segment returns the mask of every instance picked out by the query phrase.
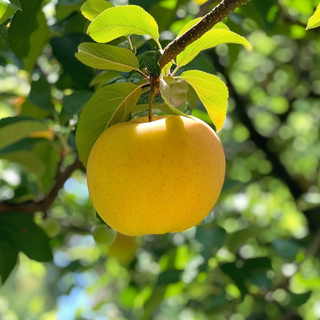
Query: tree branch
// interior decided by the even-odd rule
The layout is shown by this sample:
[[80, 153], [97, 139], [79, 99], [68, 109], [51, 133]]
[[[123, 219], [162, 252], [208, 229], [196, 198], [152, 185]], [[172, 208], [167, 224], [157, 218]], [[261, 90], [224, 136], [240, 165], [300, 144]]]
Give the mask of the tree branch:
[[56, 182], [47, 197], [41, 201], [37, 202], [27, 202], [19, 204], [12, 204], [4, 202], [0, 203], [0, 213], [4, 212], [13, 211], [19, 211], [31, 215], [38, 211], [46, 213], [57, 196], [59, 191], [63, 186], [66, 181], [71, 175], [75, 170], [81, 168], [82, 164], [77, 158], [74, 163], [68, 167], [65, 171], [62, 172], [58, 169], [56, 176]]
[[238, 7], [246, 4], [251, 0], [223, 0], [207, 14], [195, 25], [190, 29], [170, 43], [165, 47], [163, 55], [159, 62], [160, 67], [163, 68], [166, 64], [175, 59], [178, 54], [182, 52], [185, 48], [187, 46], [199, 38], [204, 34], [210, 30], [214, 25], [220, 22]]

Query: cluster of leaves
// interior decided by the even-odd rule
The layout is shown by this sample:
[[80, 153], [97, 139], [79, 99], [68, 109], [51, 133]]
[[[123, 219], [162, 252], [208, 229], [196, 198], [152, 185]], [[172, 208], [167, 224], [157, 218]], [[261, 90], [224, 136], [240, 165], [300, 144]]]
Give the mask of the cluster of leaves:
[[[155, 108], [164, 110], [168, 109], [175, 114], [186, 115], [178, 108], [187, 101], [187, 96], [196, 94], [202, 102], [208, 112], [213, 123], [218, 131], [222, 128], [226, 114], [228, 91], [226, 86], [217, 76], [196, 70], [185, 71], [178, 76], [174, 76], [180, 67], [184, 66], [190, 62], [203, 50], [211, 48], [223, 43], [237, 43], [242, 44], [251, 49], [249, 42], [244, 38], [230, 31], [225, 24], [219, 23], [203, 36], [191, 44], [181, 53], [177, 56], [176, 61], [168, 64], [161, 70], [159, 63], [162, 48], [159, 39], [158, 25], [152, 16], [139, 6], [129, 5], [115, 7], [107, 1], [101, 0], [88, 0], [81, 8], [82, 14], [91, 21], [87, 31], [91, 38], [99, 43], [86, 42], [81, 44], [76, 55], [79, 60], [88, 66], [102, 70], [111, 70], [123, 72], [138, 72], [142, 77], [126, 83], [110, 84], [98, 90], [84, 107], [79, 122], [77, 133], [77, 145], [80, 157], [85, 167], [91, 149], [94, 143], [104, 130], [117, 123], [130, 120], [133, 114], [137, 114], [149, 108], [149, 104], [146, 104], [139, 98], [150, 90], [150, 74], [160, 78], [160, 87], [161, 101], [155, 104]], [[148, 36], [157, 44], [158, 48], [147, 51], [132, 47], [130, 35], [141, 35]], [[193, 20], [183, 27], [178, 36], [184, 33], [198, 22], [200, 18]], [[129, 38], [117, 46], [104, 44], [124, 36]]]

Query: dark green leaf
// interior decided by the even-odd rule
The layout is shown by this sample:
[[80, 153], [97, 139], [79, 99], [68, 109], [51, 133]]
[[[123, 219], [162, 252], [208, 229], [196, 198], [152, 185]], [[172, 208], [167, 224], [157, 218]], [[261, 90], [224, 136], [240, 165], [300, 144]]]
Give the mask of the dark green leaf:
[[7, 44], [8, 40], [8, 27], [7, 29], [4, 25], [0, 25], [0, 50]]
[[33, 81], [31, 84], [31, 90], [28, 99], [29, 101], [37, 106], [41, 109], [52, 112], [54, 108], [54, 106], [51, 100], [51, 86], [45, 78], [41, 77], [38, 81]]
[[299, 247], [299, 245], [295, 240], [291, 239], [286, 240], [282, 239], [275, 239], [272, 243], [272, 245], [276, 251], [281, 257], [283, 259], [289, 259], [294, 260], [298, 249]]
[[79, 116], [80, 113], [83, 108], [90, 98], [92, 97], [93, 93], [92, 91], [88, 91], [82, 90], [84, 91], [75, 91], [70, 95], [64, 97], [63, 100], [63, 107], [61, 115], [61, 118], [65, 118], [68, 120], [72, 119], [75, 116]]
[[75, 54], [78, 50], [79, 44], [86, 41], [90, 41], [90, 38], [86, 35], [74, 33], [75, 34], [69, 34], [62, 37], [55, 37], [51, 39], [52, 50], [54, 55], [62, 65], [65, 72], [69, 74], [73, 81], [79, 85], [79, 88], [85, 89], [89, 88], [89, 84], [94, 74], [92, 69], [86, 66], [76, 59]]
[[307, 302], [311, 296], [312, 292], [310, 291], [300, 294], [297, 294], [290, 292], [290, 302], [289, 304], [290, 306], [299, 307], [303, 304]]
[[175, 283], [180, 281], [180, 277], [183, 271], [184, 270], [166, 270], [160, 274], [158, 278], [157, 285], [161, 285], [166, 284]]
[[211, 312], [230, 304], [230, 301], [227, 300], [224, 293], [224, 295], [218, 296], [214, 296], [209, 298], [205, 303], [205, 308], [206, 312]]
[[53, 257], [49, 243], [49, 239], [41, 228], [37, 225], [36, 225], [31, 217], [23, 213], [17, 212], [7, 212], [0, 215], [0, 234], [5, 233], [12, 239], [15, 246], [18, 250], [23, 252], [30, 258], [42, 262], [51, 261]]
[[148, 51], [139, 56], [140, 65], [140, 69], [146, 68], [151, 74], [158, 76], [160, 76], [161, 70], [161, 69], [158, 63], [162, 55], [160, 51], [154, 51], [156, 50], [152, 51]]
[[223, 272], [231, 278], [237, 286], [241, 293], [242, 297], [244, 297], [248, 292], [244, 282], [245, 280], [245, 273], [243, 272], [243, 268], [239, 268], [234, 264], [236, 263], [226, 263], [222, 265], [221, 264], [220, 268]]
[[[12, 239], [8, 238], [4, 238], [5, 234], [0, 235], [0, 279], [2, 280], [2, 284], [6, 281], [9, 275], [13, 269], [16, 264], [18, 256], [18, 252], [14, 244], [10, 240]], [[1, 230], [1, 226], [0, 224], [0, 228]]]
[[37, 29], [38, 25], [37, 16], [38, 12], [41, 8], [42, 0], [21, 0], [22, 11], [17, 12], [14, 17], [11, 23], [9, 30], [9, 43], [10, 47], [15, 54], [20, 57], [27, 57], [30, 49], [30, 35]]
[[203, 246], [203, 250], [201, 251], [201, 255], [204, 257], [205, 261], [203, 265], [201, 267], [203, 270], [206, 269], [207, 264], [209, 259], [214, 256], [217, 251], [221, 248], [225, 240], [226, 235], [226, 231], [222, 228], [217, 228], [213, 230], [206, 230], [200, 227], [197, 227], [196, 236], [195, 235], [196, 240], [200, 242]]
[[45, 45], [47, 40], [48, 34], [48, 28], [46, 19], [44, 14], [42, 10], [39, 10], [37, 15], [36, 18], [38, 25], [37, 29], [35, 31], [31, 33], [29, 41], [30, 45], [30, 48], [27, 56], [23, 59], [25, 71], [26, 70], [30, 73], [34, 67], [36, 60], [41, 53], [44, 45]]

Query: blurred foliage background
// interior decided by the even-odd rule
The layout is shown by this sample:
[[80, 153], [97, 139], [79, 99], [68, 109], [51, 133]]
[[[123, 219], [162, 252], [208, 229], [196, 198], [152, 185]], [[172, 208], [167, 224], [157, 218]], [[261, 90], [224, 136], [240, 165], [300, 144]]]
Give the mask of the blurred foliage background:
[[[78, 44], [91, 38], [85, 34], [89, 22], [79, 13], [83, 0], [20, 0], [22, 10], [0, 24], [0, 203], [0, 272], [4, 283], [0, 289], [0, 320], [82, 320], [167, 319], [188, 320], [252, 320], [256, 319], [291, 320], [315, 320], [320, 318], [320, 172], [319, 168], [320, 148], [320, 52], [319, 29], [304, 30], [320, 0], [254, 0], [238, 9], [225, 21], [231, 30], [246, 37], [255, 48], [251, 53], [238, 45], [221, 45], [214, 49], [203, 52], [186, 67], [216, 74], [225, 81], [230, 91], [227, 119], [219, 135], [226, 153], [227, 169], [225, 184], [217, 206], [200, 225], [182, 233], [127, 238], [119, 234], [111, 246], [96, 243], [92, 236], [92, 228], [100, 223], [88, 196], [85, 172], [77, 158], [74, 136], [80, 111], [96, 89], [116, 77], [118, 81], [128, 81], [128, 75], [111, 71], [99, 72], [83, 65], [74, 57]], [[152, 14], [159, 25], [163, 47], [176, 36], [185, 23], [208, 12], [220, 1], [191, 0], [129, 0], [130, 4], [139, 5]], [[192, 114], [212, 124], [200, 102], [193, 101]], [[135, 36], [132, 41], [136, 47], [146, 46], [146, 39]], [[129, 4], [127, 0], [110, 0], [115, 5]]]

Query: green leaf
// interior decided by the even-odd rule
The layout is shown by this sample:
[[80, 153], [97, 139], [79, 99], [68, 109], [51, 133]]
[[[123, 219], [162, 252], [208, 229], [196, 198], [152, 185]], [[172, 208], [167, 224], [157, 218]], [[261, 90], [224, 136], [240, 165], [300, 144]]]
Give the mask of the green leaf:
[[113, 4], [107, 1], [103, 0], [88, 0], [82, 5], [81, 10], [82, 14], [89, 20], [91, 21], [95, 19], [100, 13], [114, 6]]
[[[202, 19], [202, 17], [200, 17], [195, 19], [194, 19], [189, 22], [183, 26], [183, 27], [179, 33], [178, 33], [177, 37], [181, 36], [184, 33], [190, 29]], [[229, 30], [229, 28], [228, 26], [221, 22], [220, 22], [213, 26], [213, 28], [224, 29]]]
[[36, 177], [36, 184], [38, 188], [41, 192], [46, 193], [47, 189], [50, 187], [55, 176], [57, 166], [60, 159], [59, 153], [57, 149], [52, 146], [51, 142], [45, 139], [43, 139], [33, 145], [31, 150], [26, 149], [14, 150], [10, 148], [8, 153], [4, 154], [2, 151], [1, 158], [5, 159], [11, 162], [19, 163], [29, 169]]
[[22, 11], [16, 13], [11, 23], [8, 34], [9, 36], [9, 44], [12, 51], [19, 57], [27, 57], [30, 49], [30, 35], [36, 30], [38, 26], [37, 15], [39, 10], [41, 10], [42, 0], [21, 0], [22, 7]]
[[104, 71], [100, 73], [91, 80], [90, 85], [90, 86], [94, 86], [98, 85], [99, 88], [111, 80], [115, 78], [120, 76], [120, 73], [116, 71], [111, 70], [109, 71]]
[[156, 285], [159, 286], [165, 284], [169, 284], [179, 282], [182, 274], [183, 270], [180, 270], [174, 269], [172, 270], [166, 270], [163, 272], [159, 274], [158, 280]]
[[185, 101], [187, 97], [188, 87], [188, 82], [183, 79], [178, 79], [170, 77], [163, 77], [160, 81], [160, 90], [162, 98], [170, 105], [173, 107], [177, 107], [178, 106]]
[[51, 96], [51, 85], [44, 77], [40, 77], [37, 81], [33, 81], [31, 84], [31, 90], [28, 98], [26, 99], [29, 101], [40, 108], [41, 109], [51, 112], [54, 110], [54, 104], [52, 103]]
[[289, 305], [295, 307], [299, 307], [303, 304], [304, 304], [308, 301], [311, 296], [312, 292], [310, 291], [300, 294], [296, 294], [291, 292], [289, 292], [290, 296], [290, 300]]
[[158, 62], [162, 56], [161, 52], [158, 50], [152, 50], [154, 51], [149, 51], [145, 52], [140, 56], [139, 57], [140, 65], [140, 69], [146, 68], [149, 72], [150, 73], [157, 76], [160, 76], [161, 70]]
[[79, 52], [76, 55], [77, 59], [83, 63], [91, 67], [104, 70], [113, 70], [117, 71], [128, 72], [139, 69], [139, 64], [138, 60], [132, 51], [124, 48], [116, 47], [111, 45], [96, 43], [81, 43], [78, 48]]
[[62, 119], [71, 120], [75, 115], [78, 116], [85, 105], [92, 96], [94, 92], [85, 90], [80, 90], [82, 91], [75, 91], [71, 94], [63, 98], [63, 108], [60, 116]]
[[206, 269], [207, 264], [209, 259], [216, 254], [216, 253], [222, 246], [225, 240], [226, 236], [226, 231], [222, 228], [219, 227], [215, 229], [211, 230], [206, 230], [200, 227], [197, 227], [196, 236], [195, 235], [196, 240], [203, 244], [203, 249], [201, 253], [205, 261], [204, 262], [202, 266], [202, 269]]
[[[186, 47], [184, 51], [179, 54], [176, 59], [177, 65], [179, 67], [185, 65], [195, 58], [200, 52], [200, 51], [215, 47], [220, 44], [227, 43], [233, 43], [245, 45], [246, 49], [251, 50], [252, 46], [246, 39], [231, 31], [229, 29], [227, 26], [220, 22], [214, 26], [211, 30], [206, 33], [200, 38], [195, 41]], [[182, 30], [179, 35], [183, 33], [200, 20], [196, 19], [187, 24]]]
[[131, 83], [121, 83], [106, 86], [98, 90], [88, 102], [82, 111], [80, 116], [76, 136], [76, 141], [79, 154], [82, 163], [86, 166], [91, 149], [95, 142], [105, 129], [112, 125], [129, 120], [131, 111], [136, 104], [141, 94], [141, 88]]
[[79, 86], [75, 89], [85, 89], [89, 88], [89, 84], [94, 74], [93, 70], [76, 59], [75, 54], [80, 43], [87, 41], [90, 41], [90, 39], [87, 35], [76, 33], [71, 33], [73, 34], [68, 34], [62, 37], [55, 37], [50, 40], [50, 44], [52, 45], [52, 51], [54, 55], [57, 59], [62, 65], [65, 72], [72, 77], [72, 80]]
[[29, 258], [42, 262], [51, 261], [53, 257], [49, 243], [49, 239], [41, 228], [34, 222], [32, 217], [20, 212], [7, 212], [0, 215], [0, 234], [5, 233], [11, 238], [16, 247], [18, 251], [21, 251], [26, 254]]
[[0, 150], [0, 157], [6, 154], [14, 152], [20, 150], [31, 150], [37, 142], [41, 141], [45, 141], [45, 138], [25, 138], [23, 139], [18, 141]]
[[8, 27], [7, 29], [4, 25], [0, 25], [0, 50], [7, 44], [8, 40]]
[[310, 29], [315, 28], [320, 26], [320, 4], [319, 4], [314, 14], [309, 18], [306, 30]]
[[23, 60], [25, 70], [26, 70], [31, 73], [31, 72], [34, 67], [36, 60], [41, 53], [44, 45], [46, 44], [48, 33], [48, 28], [46, 18], [42, 10], [39, 10], [36, 18], [38, 25], [38, 26], [34, 32], [32, 32], [29, 39], [30, 47], [28, 54]]
[[206, 109], [212, 121], [215, 126], [217, 131], [221, 129], [225, 120], [226, 114], [227, 103], [228, 95], [228, 90], [225, 84], [217, 77], [213, 75], [200, 71], [195, 70], [191, 70], [183, 73], [177, 78], [181, 78], [186, 80], [193, 88], [196, 92]]
[[15, 266], [17, 261], [18, 255], [18, 251], [15, 246], [10, 240], [10, 239], [6, 237], [6, 234], [0, 234], [0, 277], [2, 284], [6, 281], [11, 272]]
[[47, 130], [48, 128], [46, 124], [40, 121], [25, 117], [18, 116], [16, 117], [11, 117], [0, 120], [0, 149], [1, 149], [28, 136], [29, 135], [34, 132]]
[[21, 6], [19, 0], [10, 0], [10, 2], [5, 0], [0, 0], [0, 25], [13, 15], [16, 11], [20, 10], [21, 12]]
[[157, 24], [153, 17], [139, 6], [128, 5], [111, 8], [100, 14], [89, 26], [87, 32], [96, 42], [108, 42], [122, 36], [126, 36], [134, 34], [141, 35], [147, 35], [154, 39], [158, 44], [159, 33]]

